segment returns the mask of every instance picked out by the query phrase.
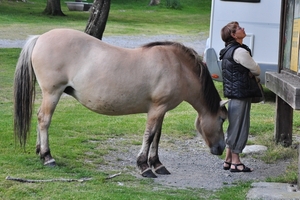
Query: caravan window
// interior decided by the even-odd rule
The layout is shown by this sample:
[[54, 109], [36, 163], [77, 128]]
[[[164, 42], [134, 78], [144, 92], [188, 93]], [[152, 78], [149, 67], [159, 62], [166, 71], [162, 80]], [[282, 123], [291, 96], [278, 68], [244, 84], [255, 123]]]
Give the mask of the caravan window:
[[228, 1], [241, 2], [247, 2], [254, 3], [258, 3], [261, 1], [259, 0], [221, 0], [224, 1]]

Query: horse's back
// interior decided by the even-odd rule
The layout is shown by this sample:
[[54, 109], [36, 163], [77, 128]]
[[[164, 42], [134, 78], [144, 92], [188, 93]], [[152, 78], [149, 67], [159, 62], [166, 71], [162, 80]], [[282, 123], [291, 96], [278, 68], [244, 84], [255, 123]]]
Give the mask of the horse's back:
[[95, 51], [107, 48], [109, 48], [109, 45], [87, 34], [80, 31], [69, 29], [54, 29], [45, 33], [40, 36], [37, 42], [32, 56], [35, 60], [32, 61], [36, 63], [39, 58], [41, 62], [48, 63], [48, 61], [54, 62], [51, 67], [58, 65], [65, 65], [74, 62], [76, 67], [79, 65], [78, 61], [88, 59], [90, 55], [89, 52], [94, 49]]
[[37, 76], [37, 79], [41, 87], [46, 87], [52, 83], [58, 85], [72, 85], [72, 82], [83, 82], [87, 80], [92, 81], [94, 76], [101, 76], [103, 68], [101, 67], [105, 65], [105, 60], [109, 59], [109, 57], [113, 56], [110, 49], [114, 48], [114, 57], [120, 52], [125, 52], [120, 49], [122, 48], [113, 47], [85, 33], [76, 30], [68, 29], [55, 29], [41, 35], [38, 39], [32, 54], [32, 61], [34, 70]]

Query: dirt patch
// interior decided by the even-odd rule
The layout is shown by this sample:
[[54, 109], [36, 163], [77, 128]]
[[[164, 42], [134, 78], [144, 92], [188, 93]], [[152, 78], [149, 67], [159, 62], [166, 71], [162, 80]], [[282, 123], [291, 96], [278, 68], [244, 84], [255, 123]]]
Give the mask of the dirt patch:
[[[164, 186], [180, 188], [202, 188], [210, 190], [220, 189], [225, 186], [231, 186], [240, 181], [263, 181], [268, 177], [274, 177], [278, 176], [284, 172], [289, 162], [282, 161], [274, 164], [268, 164], [256, 159], [250, 154], [241, 160], [248, 166], [255, 169], [255, 171], [248, 173], [233, 173], [223, 170], [222, 165], [224, 161], [217, 156], [210, 154], [209, 150], [200, 136], [192, 139], [184, 139], [167, 137], [162, 136], [159, 152], [161, 162], [164, 164], [171, 173], [171, 175], [159, 175], [154, 181]], [[133, 145], [131, 141], [136, 141], [139, 137], [142, 141], [142, 136], [130, 136], [132, 137], [113, 138], [106, 141], [103, 145], [107, 145], [115, 148], [104, 157], [106, 165], [99, 165], [99, 170], [104, 171], [111, 171], [122, 172], [122, 174], [130, 174], [138, 178], [143, 178], [139, 173], [139, 171], [136, 166], [136, 157], [140, 149], [141, 145]]]

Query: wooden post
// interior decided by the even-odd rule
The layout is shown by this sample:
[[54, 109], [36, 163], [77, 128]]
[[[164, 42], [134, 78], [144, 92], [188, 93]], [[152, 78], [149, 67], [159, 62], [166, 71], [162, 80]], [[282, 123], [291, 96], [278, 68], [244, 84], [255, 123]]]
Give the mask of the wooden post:
[[276, 96], [276, 115], [275, 134], [275, 139], [276, 143], [279, 143], [286, 147], [290, 146], [292, 143], [292, 138], [293, 118], [293, 108], [278, 96]]
[[297, 186], [298, 184], [298, 190], [300, 190], [300, 145], [298, 145], [298, 179], [297, 184], [298, 182]]

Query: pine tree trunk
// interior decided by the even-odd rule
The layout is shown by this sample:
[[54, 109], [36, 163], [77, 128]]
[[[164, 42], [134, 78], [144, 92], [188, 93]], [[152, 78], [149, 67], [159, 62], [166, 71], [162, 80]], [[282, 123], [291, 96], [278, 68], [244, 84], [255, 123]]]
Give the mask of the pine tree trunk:
[[93, 6], [91, 7], [90, 12], [91, 12], [85, 31], [86, 33], [95, 37], [101, 40], [103, 35], [108, 17], [110, 8], [110, 0], [94, 0]]
[[47, 15], [58, 16], [64, 16], [66, 15], [62, 12], [61, 7], [60, 0], [47, 0], [47, 4], [45, 9], [44, 9], [43, 13]]

